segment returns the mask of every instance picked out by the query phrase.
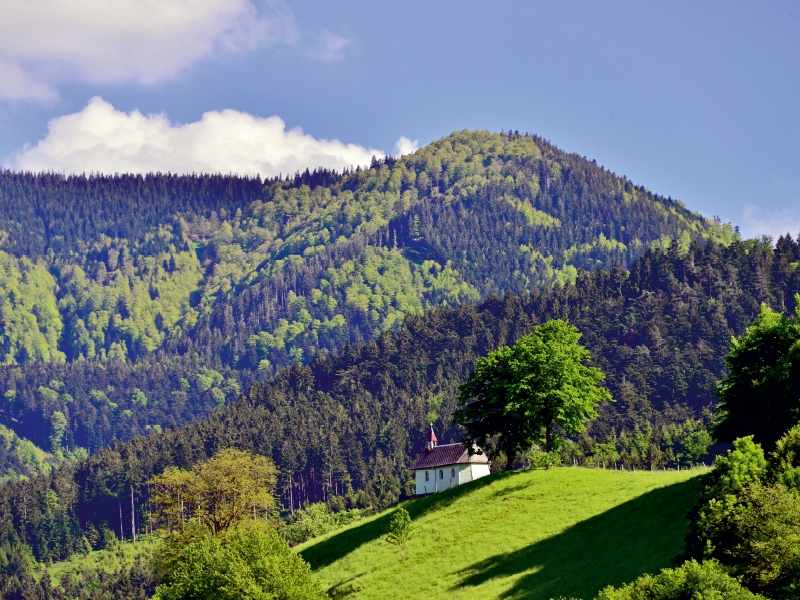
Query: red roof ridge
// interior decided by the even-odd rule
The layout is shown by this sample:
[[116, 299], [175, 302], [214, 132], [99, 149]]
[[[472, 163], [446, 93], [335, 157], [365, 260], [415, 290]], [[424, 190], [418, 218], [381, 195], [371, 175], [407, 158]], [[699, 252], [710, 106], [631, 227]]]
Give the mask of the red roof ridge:
[[461, 443], [452, 443], [437, 446], [426, 450], [417, 460], [411, 468], [413, 470], [467, 463], [489, 463], [488, 458], [483, 454], [474, 454], [470, 456], [465, 445]]

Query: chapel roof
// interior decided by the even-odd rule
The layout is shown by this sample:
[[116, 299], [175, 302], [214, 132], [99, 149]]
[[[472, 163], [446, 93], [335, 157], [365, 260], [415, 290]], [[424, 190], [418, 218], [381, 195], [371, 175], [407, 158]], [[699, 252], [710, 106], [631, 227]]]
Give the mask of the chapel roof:
[[488, 459], [485, 454], [477, 454], [469, 455], [465, 446], [459, 442], [454, 444], [439, 445], [424, 451], [411, 468], [413, 470], [423, 469], [467, 463], [489, 463]]

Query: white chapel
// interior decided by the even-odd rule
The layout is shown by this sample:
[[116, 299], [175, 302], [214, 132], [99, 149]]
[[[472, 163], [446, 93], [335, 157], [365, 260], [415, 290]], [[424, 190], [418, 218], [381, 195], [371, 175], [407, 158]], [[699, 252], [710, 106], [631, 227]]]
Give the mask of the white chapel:
[[466, 447], [460, 443], [440, 445], [431, 425], [431, 429], [428, 436], [426, 449], [411, 468], [415, 471], [416, 495], [425, 495], [466, 483], [490, 474], [489, 461], [485, 454], [474, 454], [470, 456]]

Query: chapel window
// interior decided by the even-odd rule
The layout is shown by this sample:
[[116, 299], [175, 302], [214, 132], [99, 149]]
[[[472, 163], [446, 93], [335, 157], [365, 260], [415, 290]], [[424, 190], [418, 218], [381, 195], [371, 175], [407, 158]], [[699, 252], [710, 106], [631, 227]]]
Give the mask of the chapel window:
[[455, 478], [455, 470], [453, 467], [451, 470], [451, 478]]
[[429, 481], [429, 473], [427, 470], [425, 473], [425, 481]]
[[443, 470], [440, 470], [439, 473], [440, 480], [443, 480]]

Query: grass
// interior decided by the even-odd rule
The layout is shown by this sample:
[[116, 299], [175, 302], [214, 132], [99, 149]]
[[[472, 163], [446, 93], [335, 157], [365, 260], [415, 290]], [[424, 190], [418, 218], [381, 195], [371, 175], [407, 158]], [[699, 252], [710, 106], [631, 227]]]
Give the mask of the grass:
[[547, 599], [562, 596], [590, 600], [606, 585], [627, 583], [646, 571], [652, 573], [671, 565], [671, 559], [681, 551], [688, 524], [685, 516], [699, 495], [701, 471], [637, 472], [563, 468], [497, 474], [447, 491], [402, 503], [414, 520], [415, 536], [402, 550], [407, 559], [402, 563], [398, 549], [384, 540], [392, 509], [297, 547], [333, 597], [372, 598], [460, 598]]
[[72, 574], [75, 579], [85, 579], [90, 574], [94, 575], [101, 572], [112, 573], [118, 571], [123, 567], [127, 569], [133, 565], [137, 557], [146, 557], [155, 545], [155, 538], [148, 536], [139, 536], [138, 541], [135, 545], [129, 542], [123, 543], [118, 543], [114, 549], [105, 549], [93, 551], [86, 555], [74, 555], [65, 561], [54, 563], [46, 569], [51, 578], [53, 585], [58, 585], [62, 576], [67, 573]]

